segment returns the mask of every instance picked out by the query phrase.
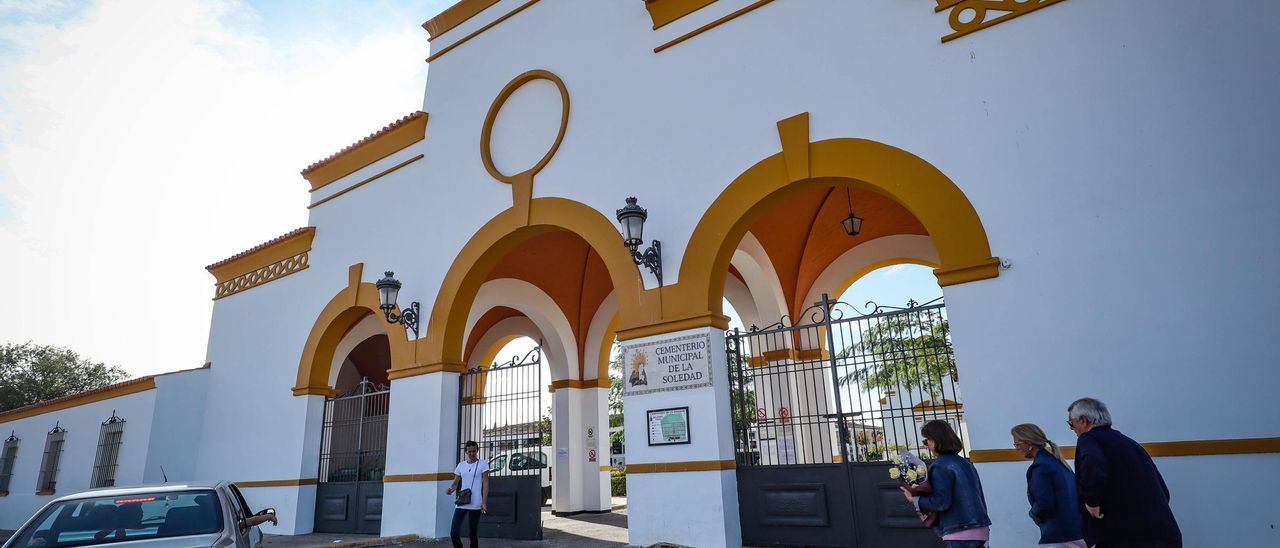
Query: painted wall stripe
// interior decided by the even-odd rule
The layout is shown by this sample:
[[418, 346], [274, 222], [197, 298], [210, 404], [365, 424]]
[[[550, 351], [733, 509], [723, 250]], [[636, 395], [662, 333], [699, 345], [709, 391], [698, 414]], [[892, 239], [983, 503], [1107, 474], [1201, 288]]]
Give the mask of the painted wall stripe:
[[[1205, 456], [1247, 454], [1280, 453], [1280, 436], [1269, 438], [1255, 438], [1208, 440], [1195, 440], [1160, 442], [1146, 442], [1141, 444], [1152, 457]], [[1015, 449], [979, 449], [970, 451], [970, 459], [976, 463], [1026, 461]], [[1075, 458], [1075, 446], [1063, 446], [1062, 451], [1065, 458], [1071, 459]]]

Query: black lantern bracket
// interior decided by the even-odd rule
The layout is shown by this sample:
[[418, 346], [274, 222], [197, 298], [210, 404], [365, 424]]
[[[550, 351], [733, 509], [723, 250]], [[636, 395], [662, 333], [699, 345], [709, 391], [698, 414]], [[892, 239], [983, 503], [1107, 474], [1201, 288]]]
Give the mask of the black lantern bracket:
[[625, 199], [626, 207], [617, 210], [617, 219], [624, 229], [623, 240], [623, 245], [630, 250], [633, 261], [636, 265], [645, 267], [656, 277], [659, 287], [663, 286], [661, 247], [660, 241], [654, 239], [651, 246], [642, 251], [638, 248], [642, 243], [643, 226], [647, 218], [647, 210], [639, 206], [635, 197], [629, 197]]
[[400, 282], [394, 278], [394, 271], [385, 271], [385, 277], [375, 284], [379, 291], [380, 306], [388, 323], [399, 324], [412, 331], [415, 339], [420, 338], [419, 329], [420, 305], [419, 301], [413, 301], [408, 308], [402, 309], [397, 313], [395, 299], [401, 286]]
[[636, 265], [645, 267], [655, 276], [660, 287], [663, 285], [662, 267], [661, 260], [661, 242], [655, 239], [650, 246], [642, 252], [638, 250], [638, 245], [634, 246], [628, 246], [632, 255], [633, 261]]

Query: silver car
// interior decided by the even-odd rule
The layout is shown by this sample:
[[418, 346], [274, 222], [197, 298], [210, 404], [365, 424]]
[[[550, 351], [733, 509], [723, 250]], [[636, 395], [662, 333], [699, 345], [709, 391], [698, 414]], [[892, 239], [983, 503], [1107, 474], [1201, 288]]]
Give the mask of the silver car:
[[231, 482], [219, 481], [97, 489], [60, 497], [47, 504], [11, 536], [3, 547], [67, 547], [111, 544], [116, 545], [162, 547], [220, 547], [257, 548], [261, 543], [262, 535], [257, 526], [261, 521], [274, 520], [274, 508], [252, 513], [240, 492]]

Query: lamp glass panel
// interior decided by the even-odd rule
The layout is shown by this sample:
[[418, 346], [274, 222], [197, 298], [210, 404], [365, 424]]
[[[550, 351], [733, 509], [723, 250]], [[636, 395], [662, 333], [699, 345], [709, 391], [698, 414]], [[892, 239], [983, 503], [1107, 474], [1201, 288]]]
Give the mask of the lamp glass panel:
[[379, 287], [380, 304], [385, 307], [393, 305], [397, 302], [398, 294], [398, 287], [390, 286]]
[[623, 222], [624, 228], [628, 239], [635, 240], [643, 240], [643, 219], [638, 215], [634, 215], [623, 218]]

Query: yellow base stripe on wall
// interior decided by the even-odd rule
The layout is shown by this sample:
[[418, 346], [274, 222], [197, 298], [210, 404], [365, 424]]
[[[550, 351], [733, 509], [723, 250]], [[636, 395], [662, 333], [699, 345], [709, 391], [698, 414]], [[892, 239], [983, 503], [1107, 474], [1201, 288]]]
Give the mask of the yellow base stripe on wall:
[[[1255, 438], [1212, 440], [1196, 440], [1161, 442], [1147, 442], [1141, 444], [1152, 457], [1205, 456], [1247, 454], [1280, 453], [1280, 438]], [[969, 451], [970, 459], [976, 463], [1027, 461], [1016, 449], [980, 449]], [[1071, 459], [1075, 458], [1075, 446], [1063, 446], [1062, 450], [1064, 458]]]

